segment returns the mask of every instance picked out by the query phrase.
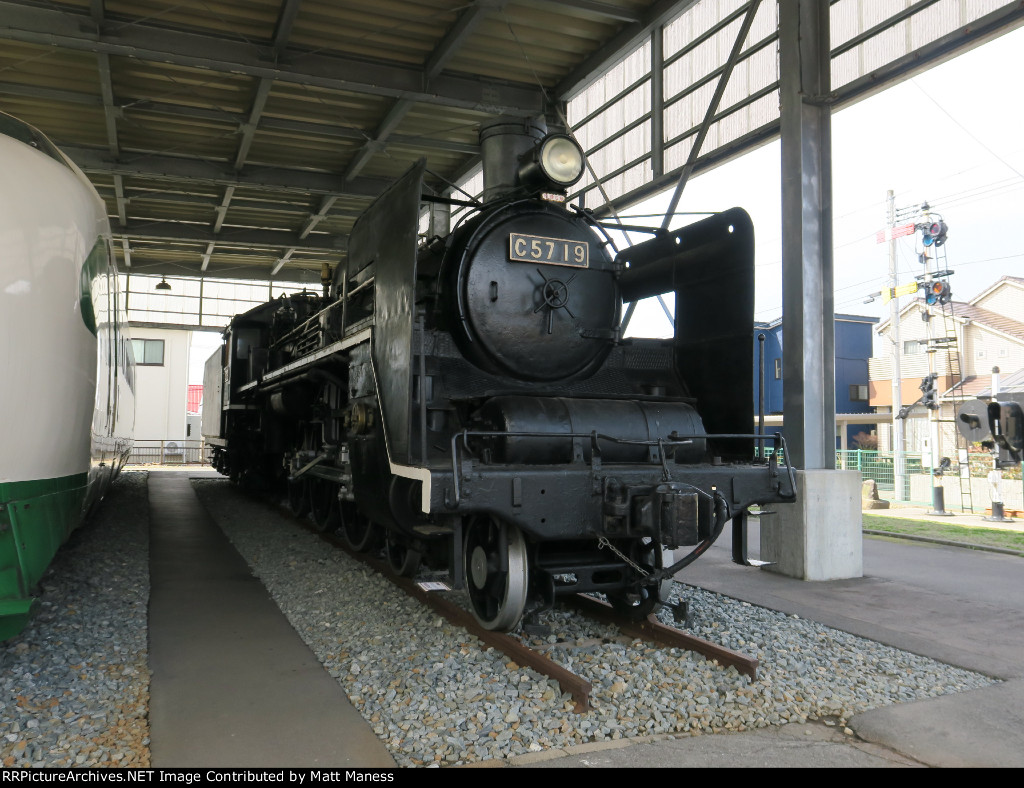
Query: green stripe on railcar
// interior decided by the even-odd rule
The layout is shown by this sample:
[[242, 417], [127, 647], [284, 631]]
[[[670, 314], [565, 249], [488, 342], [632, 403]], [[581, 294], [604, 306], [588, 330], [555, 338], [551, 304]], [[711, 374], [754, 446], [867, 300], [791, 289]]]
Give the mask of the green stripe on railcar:
[[88, 473], [82, 473], [53, 479], [0, 483], [0, 641], [19, 634], [27, 622], [34, 600], [31, 591], [42, 577], [57, 551], [80, 521], [87, 491]]

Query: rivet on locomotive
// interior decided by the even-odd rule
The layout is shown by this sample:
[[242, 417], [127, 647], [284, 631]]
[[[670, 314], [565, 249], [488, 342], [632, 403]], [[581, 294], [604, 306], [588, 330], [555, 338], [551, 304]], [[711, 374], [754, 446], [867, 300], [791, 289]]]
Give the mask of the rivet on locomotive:
[[[486, 628], [509, 631], [570, 593], [602, 593], [617, 610], [639, 619], [657, 608], [665, 582], [707, 550], [731, 520], [735, 545], [744, 545], [748, 507], [795, 499], [793, 469], [777, 461], [782, 436], [753, 436], [753, 227], [743, 209], [728, 210], [621, 250], [593, 215], [568, 204], [564, 196], [584, 173], [583, 153], [568, 135], [548, 134], [544, 122], [499, 118], [481, 129], [485, 194], [447, 235], [419, 240], [424, 201], [456, 203], [424, 195], [424, 161], [414, 166], [362, 215], [351, 232], [346, 263], [323, 273], [323, 292], [286, 295], [235, 317], [224, 332], [225, 344], [207, 363], [203, 433], [214, 446], [214, 466], [233, 479], [286, 484], [291, 507], [325, 529], [336, 529], [355, 551], [383, 550], [392, 569], [407, 576], [423, 567], [448, 573], [453, 588], [466, 588], [477, 618]], [[670, 339], [623, 338], [623, 304], [662, 294], [675, 294], [675, 336]]]

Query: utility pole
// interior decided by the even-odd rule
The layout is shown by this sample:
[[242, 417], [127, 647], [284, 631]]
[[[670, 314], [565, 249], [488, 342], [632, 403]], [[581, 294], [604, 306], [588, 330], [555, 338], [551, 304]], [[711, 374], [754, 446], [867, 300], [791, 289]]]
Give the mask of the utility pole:
[[[890, 232], [889, 265], [889, 286], [894, 296], [890, 302], [890, 336], [892, 356], [892, 441], [894, 464], [894, 495], [896, 500], [903, 500], [905, 496], [905, 459], [904, 420], [897, 416], [902, 406], [901, 365], [901, 350], [898, 298], [894, 297], [897, 283], [897, 251], [895, 234]], [[887, 193], [888, 201], [888, 225], [890, 230], [895, 227], [896, 220], [894, 191], [890, 189]]]

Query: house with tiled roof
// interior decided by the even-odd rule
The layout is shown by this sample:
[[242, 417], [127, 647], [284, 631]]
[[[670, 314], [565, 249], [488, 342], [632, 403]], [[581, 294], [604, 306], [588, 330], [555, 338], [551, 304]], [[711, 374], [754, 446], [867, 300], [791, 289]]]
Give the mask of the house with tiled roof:
[[[998, 368], [999, 390], [1005, 392], [1017, 387], [1024, 391], [1024, 277], [1004, 276], [969, 302], [951, 301], [944, 305], [928, 305], [921, 297], [910, 301], [899, 310], [899, 360], [901, 384], [901, 405], [910, 407], [905, 420], [905, 451], [928, 453], [931, 441], [930, 410], [917, 402], [922, 395], [922, 383], [930, 373], [935, 373], [939, 407], [936, 414], [939, 423], [938, 456], [956, 457], [957, 441], [954, 418], [957, 406], [967, 399], [992, 395], [993, 368]], [[892, 412], [893, 396], [892, 320], [886, 320], [877, 326], [876, 356], [869, 361], [869, 403], [879, 412]], [[879, 424], [879, 448], [890, 449], [892, 445], [892, 425]]]

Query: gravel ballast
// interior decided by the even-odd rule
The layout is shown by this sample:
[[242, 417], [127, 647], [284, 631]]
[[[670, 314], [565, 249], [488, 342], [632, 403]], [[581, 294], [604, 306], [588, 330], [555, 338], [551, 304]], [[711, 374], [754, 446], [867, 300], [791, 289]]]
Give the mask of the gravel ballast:
[[92, 518], [69, 536], [41, 581], [39, 601], [25, 631], [0, 645], [0, 759], [5, 767], [140, 767], [149, 765], [147, 610], [149, 592], [148, 509], [145, 472], [122, 472]]
[[616, 628], [559, 608], [541, 618], [551, 631], [545, 637], [516, 636], [592, 683], [591, 711], [574, 713], [572, 700], [553, 680], [517, 664], [409, 597], [385, 579], [287, 516], [239, 493], [226, 482], [199, 479], [193, 483], [201, 499], [300, 634], [402, 766], [445, 766], [628, 738], [715, 733], [818, 720], [844, 729], [849, 717], [868, 709], [987, 686], [993, 679], [781, 613], [676, 583], [675, 594], [683, 593], [694, 611], [693, 634], [759, 659], [758, 679], [753, 680], [689, 651], [653, 646], [622, 635]]
[[[284, 513], [246, 496], [225, 480], [194, 480], [195, 491], [296, 629], [402, 767], [460, 765], [600, 742], [737, 731], [818, 720], [842, 730], [850, 716], [872, 708], [983, 687], [995, 680], [790, 616], [679, 584], [694, 613], [693, 634], [760, 659], [756, 681], [690, 652], [650, 645], [622, 635], [616, 628], [561, 609], [544, 615], [549, 635], [520, 638], [593, 684], [591, 711], [575, 713], [573, 701], [553, 680], [521, 666], [445, 620]], [[0, 758], [5, 766], [147, 766], [149, 762], [147, 637], [148, 565], [148, 508], [145, 473], [123, 472], [95, 518], [71, 537], [44, 578], [37, 612], [24, 633], [0, 646]]]

